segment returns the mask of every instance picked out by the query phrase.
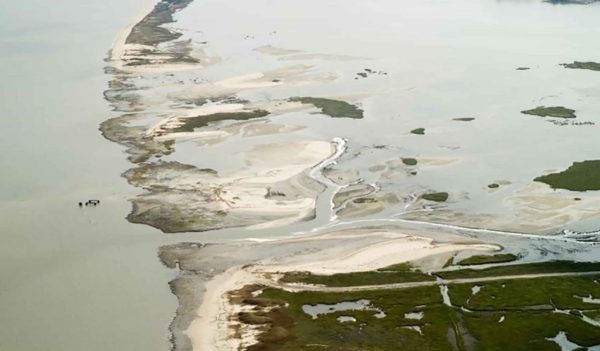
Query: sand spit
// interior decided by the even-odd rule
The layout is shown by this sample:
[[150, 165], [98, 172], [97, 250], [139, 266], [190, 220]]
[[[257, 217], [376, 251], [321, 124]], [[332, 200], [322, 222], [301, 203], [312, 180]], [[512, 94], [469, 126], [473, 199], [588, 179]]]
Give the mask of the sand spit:
[[[230, 292], [251, 286], [270, 286], [289, 291], [300, 291], [307, 288], [312, 291], [344, 291], [343, 287], [306, 286], [300, 283], [284, 283], [277, 281], [283, 272], [310, 272], [316, 274], [333, 274], [374, 270], [398, 263], [408, 262], [427, 271], [437, 271], [443, 268], [450, 257], [463, 257], [500, 251], [518, 253], [522, 262], [558, 259], [589, 259], [597, 254], [593, 246], [588, 243], [562, 240], [561, 237], [509, 234], [479, 230], [458, 229], [440, 226], [404, 223], [402, 227], [381, 225], [369, 227], [357, 222], [337, 231], [303, 235], [279, 240], [257, 241], [250, 240], [203, 246], [196, 244], [184, 244], [162, 247], [160, 255], [166, 265], [175, 268], [178, 264], [181, 274], [173, 283], [181, 288], [173, 290], [179, 298], [180, 306], [171, 328], [176, 345], [175, 350], [229, 350], [248, 343], [255, 339], [257, 330], [239, 324], [237, 317], [240, 307], [232, 302]], [[435, 280], [413, 284], [435, 284]], [[368, 289], [368, 286], [355, 289]]]
[[[236, 307], [229, 303], [228, 292], [253, 284], [282, 287], [274, 278], [281, 272], [298, 271], [309, 271], [314, 273], [325, 274], [371, 270], [403, 262], [412, 261], [443, 253], [452, 253], [464, 250], [495, 251], [501, 247], [494, 245], [486, 245], [473, 240], [461, 243], [445, 242], [435, 242], [428, 238], [411, 236], [396, 230], [363, 229], [341, 231], [311, 236], [257, 243], [243, 243], [228, 245], [230, 252], [246, 259], [242, 265], [238, 258], [231, 262], [238, 265], [227, 268], [222, 265], [223, 257], [208, 266], [213, 268], [213, 277], [203, 287], [204, 292], [202, 298], [196, 297], [201, 303], [191, 304], [186, 308], [180, 308], [176, 320], [190, 320], [190, 314], [194, 316], [188, 327], [183, 330], [172, 330], [178, 341], [188, 344], [183, 335], [189, 337], [194, 350], [223, 350], [236, 349], [243, 340], [252, 339], [252, 335], [234, 335], [232, 328], [237, 323], [230, 318], [237, 312]], [[213, 253], [218, 253], [219, 249], [215, 247], [189, 248], [180, 245], [176, 247], [164, 247], [161, 251], [161, 256], [167, 264], [177, 262], [182, 271], [207, 270], [206, 264]], [[182, 328], [182, 324], [176, 323], [177, 327]], [[184, 349], [177, 345], [176, 350]]]
[[176, 31], [163, 27], [163, 25], [174, 22], [173, 14], [187, 7], [194, 0], [163, 0], [157, 4], [144, 10], [140, 16], [120, 33], [113, 44], [109, 57], [109, 62], [113, 69], [127, 73], [158, 73], [201, 68], [220, 62], [219, 58], [206, 55], [203, 50], [194, 50], [191, 39], [175, 41], [183, 35]]

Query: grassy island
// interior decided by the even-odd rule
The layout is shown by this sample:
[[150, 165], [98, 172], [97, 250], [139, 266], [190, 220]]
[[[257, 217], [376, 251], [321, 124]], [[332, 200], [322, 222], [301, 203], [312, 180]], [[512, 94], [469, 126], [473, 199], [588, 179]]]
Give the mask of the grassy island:
[[535, 178], [534, 181], [541, 182], [549, 185], [554, 189], [564, 189], [574, 191], [579, 191], [600, 190], [600, 160], [588, 160], [586, 161], [573, 163], [569, 168], [561, 172], [549, 174]]
[[521, 111], [522, 114], [533, 115], [543, 117], [568, 118], [569, 119], [576, 118], [575, 110], [563, 107], [564, 106], [558, 106], [550, 107], [540, 106], [533, 109]]
[[294, 102], [299, 102], [303, 104], [311, 104], [321, 110], [321, 113], [336, 118], [352, 118], [359, 119], [363, 118], [363, 110], [355, 106], [344, 101], [323, 98], [307, 97], [293, 97], [288, 100]]
[[447, 192], [436, 192], [434, 193], [427, 193], [422, 195], [421, 198], [425, 200], [436, 202], [446, 202], [449, 196]]

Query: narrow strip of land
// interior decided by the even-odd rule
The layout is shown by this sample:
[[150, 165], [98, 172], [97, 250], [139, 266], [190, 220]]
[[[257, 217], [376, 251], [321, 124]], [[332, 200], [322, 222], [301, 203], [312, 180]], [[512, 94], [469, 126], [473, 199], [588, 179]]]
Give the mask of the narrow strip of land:
[[528, 279], [569, 276], [581, 276], [600, 275], [600, 271], [592, 271], [590, 272], [576, 272], [544, 273], [516, 275], [495, 276], [487, 277], [465, 278], [445, 280], [440, 278], [436, 281], [430, 281], [408, 282], [374, 285], [360, 286], [338, 287], [333, 287], [318, 285], [295, 284], [279, 283], [269, 284], [271, 287], [278, 288], [293, 292], [298, 292], [307, 291], [337, 293], [344, 292], [367, 291], [377, 290], [400, 289], [440, 285], [479, 283], [484, 282], [504, 280]]

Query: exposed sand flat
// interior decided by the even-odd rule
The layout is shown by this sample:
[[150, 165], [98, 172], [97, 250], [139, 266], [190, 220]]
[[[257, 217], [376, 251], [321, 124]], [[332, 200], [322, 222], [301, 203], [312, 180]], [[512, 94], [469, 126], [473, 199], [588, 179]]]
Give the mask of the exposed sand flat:
[[134, 199], [134, 209], [130, 216], [130, 220], [156, 226], [166, 232], [197, 231], [219, 228], [262, 224], [271, 226], [285, 224], [314, 217], [315, 199], [322, 187], [302, 172], [317, 165], [335, 152], [332, 144], [328, 142], [311, 141], [280, 144], [259, 145], [242, 155], [246, 166], [236, 171], [220, 174], [211, 170], [202, 170], [195, 167], [178, 163], [163, 163], [156, 165], [142, 166], [127, 172], [126, 176], [131, 184], [149, 189], [148, 193]]
[[201, 306], [198, 310], [196, 319], [193, 320], [189, 327], [185, 332], [190, 339], [194, 350], [210, 351], [215, 350], [236, 350], [239, 345], [240, 341], [232, 336], [232, 332], [229, 328], [230, 314], [232, 307], [228, 302], [227, 293], [234, 290], [239, 289], [246, 285], [251, 284], [255, 281], [254, 275], [242, 269], [234, 268], [224, 273], [219, 275], [207, 283]]
[[305, 60], [320, 60], [341, 61], [345, 61], [368, 60], [365, 58], [356, 57], [352, 56], [331, 54], [317, 53], [305, 52], [301, 50], [295, 50], [287, 49], [276, 47], [270, 45], [266, 45], [254, 49], [254, 51], [275, 56], [278, 56], [280, 60], [284, 61]]
[[556, 230], [566, 223], [574, 223], [580, 221], [599, 217], [600, 199], [597, 195], [585, 193], [583, 194], [574, 193], [569, 191], [554, 191], [544, 184], [538, 183], [533, 183], [512, 196], [505, 199], [505, 204], [511, 208], [520, 223], [527, 225], [532, 229], [539, 228], [542, 230]]
[[270, 45], [264, 45], [266, 46], [261, 46], [254, 49], [254, 51], [255, 51], [266, 54], [277, 56], [281, 56], [295, 54], [302, 53], [303, 51], [302, 50], [298, 50], [288, 49], [277, 47]]
[[494, 251], [500, 249], [498, 245], [472, 244], [435, 243], [432, 239], [411, 236], [399, 233], [384, 231], [374, 231], [369, 234], [383, 238], [381, 242], [361, 249], [353, 249], [335, 257], [329, 257], [325, 249], [320, 260], [304, 262], [298, 264], [266, 266], [255, 269], [259, 271], [278, 272], [301, 271], [327, 275], [331, 274], [374, 270], [399, 263], [421, 259], [431, 255], [466, 250]]
[[[212, 133], [219, 133], [222, 135], [226, 132], [222, 129], [217, 131], [203, 129], [192, 132], [173, 132], [172, 129], [176, 129], [186, 123], [186, 119], [217, 114], [246, 112], [250, 112], [259, 110], [268, 112], [270, 116], [275, 116], [291, 112], [305, 110], [311, 106], [295, 102], [275, 100], [255, 103], [224, 103], [206, 104], [199, 107], [181, 111], [181, 115], [171, 116], [163, 119], [146, 130], [145, 137], [158, 140], [181, 139], [190, 139], [197, 135], [200, 138], [204, 138]], [[295, 126], [283, 126], [279, 128], [281, 132], [298, 130], [303, 127]], [[225, 127], [228, 135], [240, 133], [240, 128], [234, 128], [238, 132], [234, 132], [230, 127]], [[259, 128], [256, 132], [265, 131], [265, 128]]]
[[232, 95], [247, 90], [263, 89], [280, 86], [300, 86], [304, 85], [328, 83], [335, 81], [337, 77], [334, 73], [311, 73], [313, 66], [299, 64], [301, 65], [292, 65], [276, 69], [263, 72], [254, 72], [209, 83], [192, 86], [186, 88], [180, 92], [170, 94], [170, 98], [185, 100], [199, 97], [212, 98]]

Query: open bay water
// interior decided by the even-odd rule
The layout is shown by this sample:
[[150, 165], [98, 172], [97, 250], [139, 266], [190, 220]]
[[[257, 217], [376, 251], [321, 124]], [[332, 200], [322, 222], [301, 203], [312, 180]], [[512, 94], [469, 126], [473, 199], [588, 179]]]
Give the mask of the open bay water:
[[[118, 175], [128, 167], [121, 147], [105, 140], [97, 129], [100, 122], [115, 116], [102, 94], [110, 77], [104, 73], [104, 59], [116, 35], [144, 10], [153, 4], [155, 0], [59, 1], [15, 1], [1, 0], [0, 5], [0, 120], [3, 124], [0, 140], [0, 297], [0, 350], [14, 351], [43, 350], [165, 350], [169, 349], [168, 326], [177, 304], [166, 283], [172, 278], [172, 272], [163, 267], [156, 256], [158, 247], [173, 240], [152, 228], [129, 224], [124, 217], [131, 208], [127, 200], [135, 191]], [[77, 202], [100, 198], [101, 206], [93, 208], [79, 208]]]

